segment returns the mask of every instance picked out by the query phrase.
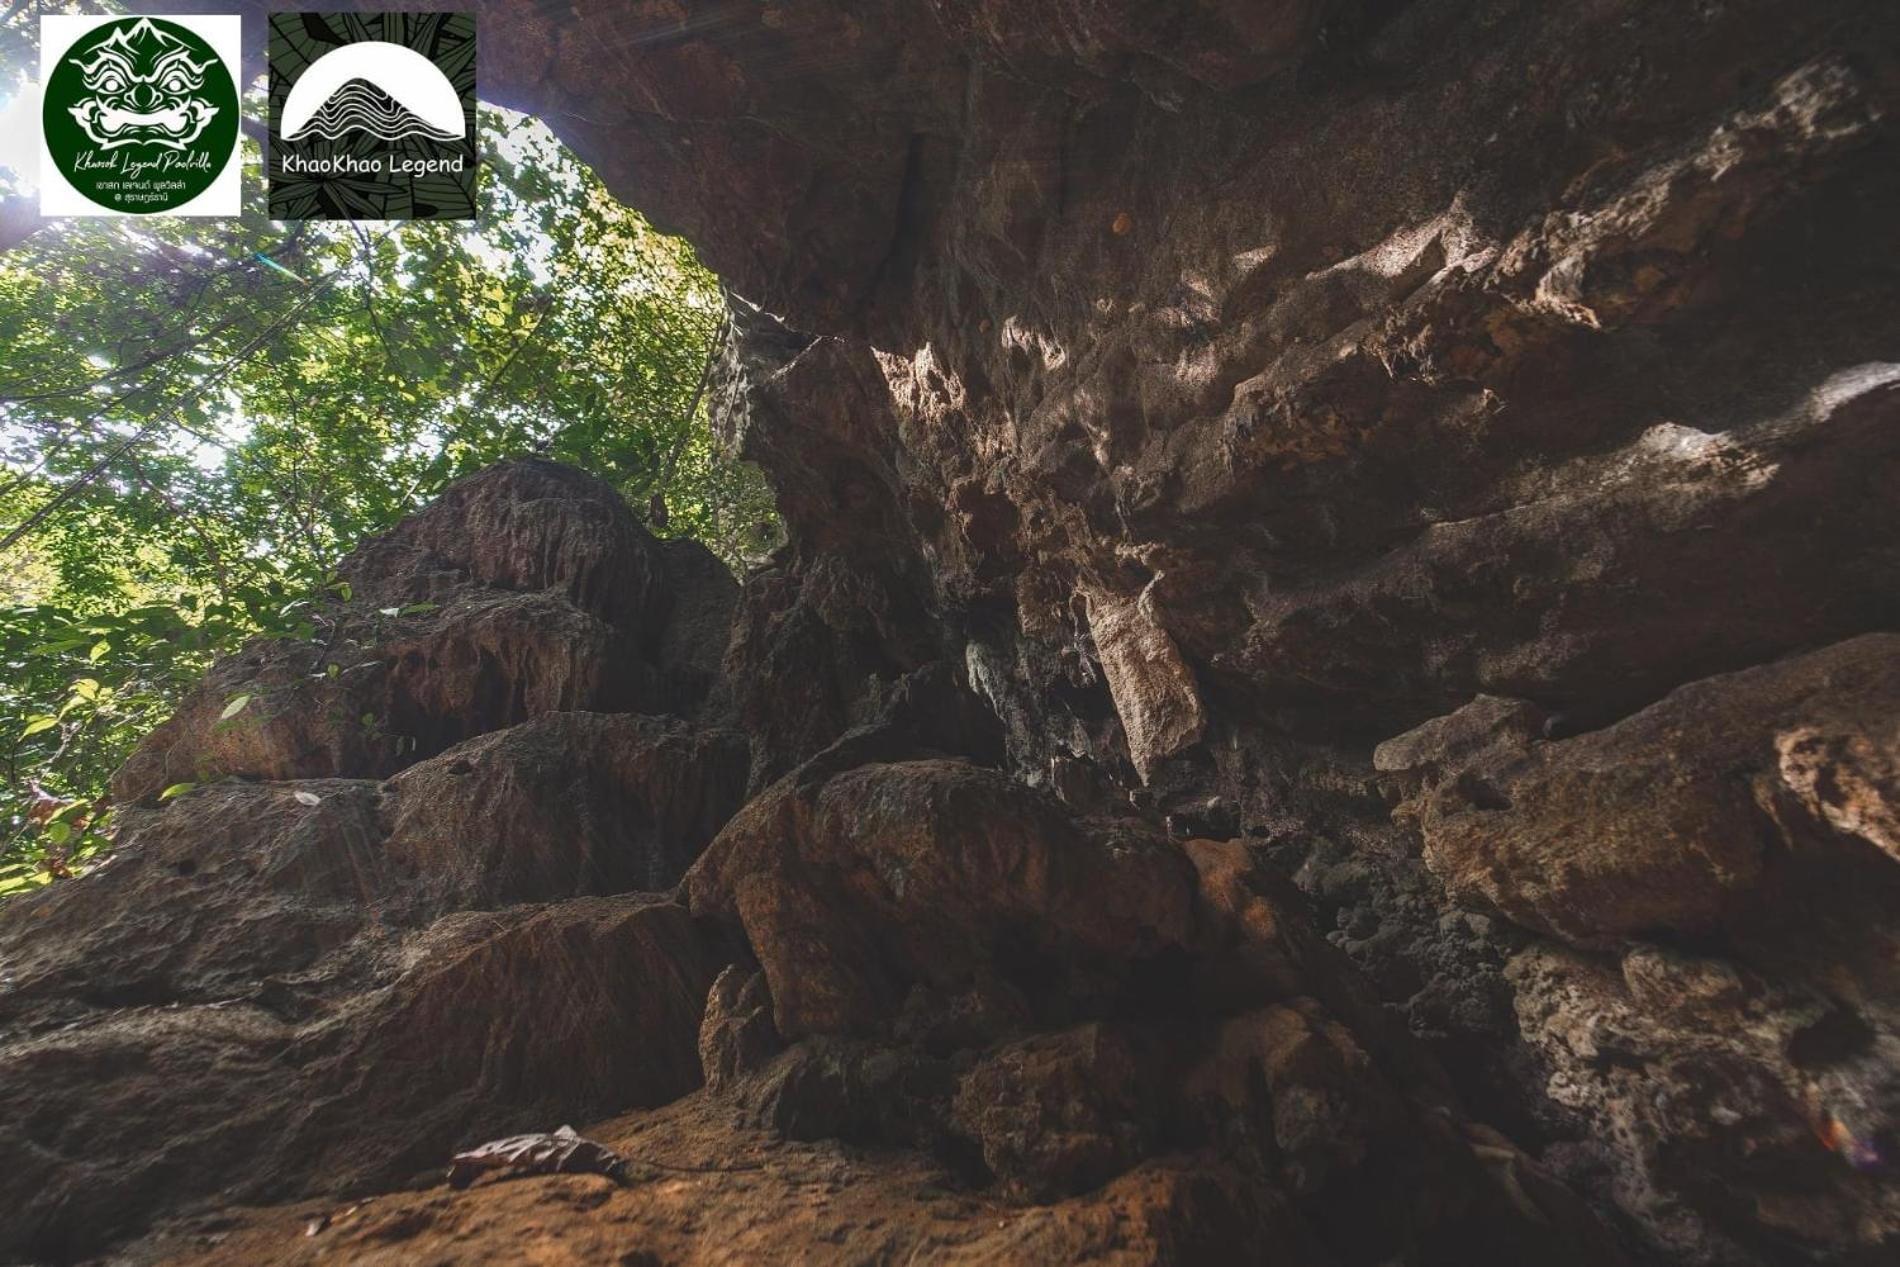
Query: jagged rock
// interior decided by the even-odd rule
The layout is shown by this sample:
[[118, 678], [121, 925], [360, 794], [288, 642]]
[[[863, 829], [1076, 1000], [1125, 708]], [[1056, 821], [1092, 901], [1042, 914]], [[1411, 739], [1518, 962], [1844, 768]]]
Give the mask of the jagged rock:
[[156, 1007], [239, 1003], [255, 997], [280, 1007], [293, 979], [353, 978], [375, 962], [377, 945], [394, 937], [378, 929], [377, 910], [400, 894], [404, 882], [384, 855], [374, 783], [333, 780], [291, 784], [215, 785], [190, 792], [163, 807], [120, 810], [118, 848], [108, 861], [74, 883], [57, 885], [0, 906], [0, 1030], [14, 1034], [116, 1007]]
[[[116, 851], [102, 867], [0, 907], [0, 1195], [15, 1216], [0, 1223], [0, 1255], [66, 1258], [96, 1250], [161, 1210], [386, 1185], [441, 1165], [452, 1148], [499, 1134], [676, 1098], [700, 1083], [698, 1037], [709, 986], [740, 948], [652, 890], [670, 888], [738, 805], [749, 761], [739, 735], [680, 719], [569, 711], [632, 702], [630, 684], [666, 668], [675, 617], [709, 641], [719, 632], [718, 588], [703, 569], [684, 568], [680, 599], [658, 588], [657, 548], [602, 483], [550, 464], [524, 461], [476, 475], [345, 566], [359, 592], [335, 608], [331, 644], [257, 643], [223, 664], [121, 772]], [[236, 773], [269, 782], [213, 781], [158, 804], [136, 803], [168, 782]], [[306, 657], [339, 651], [351, 667], [313, 674]], [[233, 690], [253, 695], [227, 722], [216, 717]], [[688, 706], [708, 689], [702, 675], [673, 697]], [[308, 775], [383, 773], [407, 766], [388, 782]], [[634, 658], [644, 639], [663, 650], [653, 665]]]
[[1270, 867], [1260, 851], [1242, 842], [1193, 840], [1183, 846], [1197, 873], [1197, 925], [1200, 929], [1196, 987], [1207, 1013], [1223, 1016], [1247, 1015], [1264, 1005], [1304, 998], [1317, 1003], [1393, 1067], [1395, 1080], [1403, 1083], [1414, 1098], [1447, 1105], [1454, 1098], [1445, 1075], [1381, 1003], [1362, 973], [1314, 927], [1299, 889]]
[[[912, 1216], [925, 1163], [796, 1150], [797, 1166], [637, 1186], [554, 1226], [520, 1185], [455, 1198], [401, 1197], [333, 1242], [345, 1254], [987, 1261], [1615, 1261], [1571, 1186], [1652, 1259], [1741, 1266], [1892, 1257], [1891, 1094], [1893, 849], [1891, 700], [1871, 651], [1846, 652], [1869, 683], [1783, 698], [1791, 656], [1900, 625], [1893, 516], [1900, 10], [1861, 3], [1334, 3], [843, 3], [544, 7], [486, 0], [483, 92], [542, 114], [630, 201], [691, 237], [734, 295], [734, 332], [709, 402], [722, 434], [774, 479], [790, 544], [745, 584], [730, 653], [700, 712], [746, 733], [755, 800], [687, 884], [691, 900], [754, 943], [781, 1021], [864, 1031], [819, 1050], [808, 1037], [727, 1091], [774, 1072], [811, 1129], [895, 1131], [894, 1113], [941, 1114], [934, 1073], [1100, 1020], [1182, 1033], [1167, 1054], [1257, 1161], [1145, 1160], [1096, 1191], [1033, 1212], [957, 1196], [945, 1231]], [[382, 777], [490, 726], [527, 719], [516, 680], [568, 683], [558, 649], [510, 635], [495, 697], [441, 671], [440, 724], [399, 753], [321, 730], [318, 690], [256, 751], [208, 722], [253, 675], [282, 692], [307, 668], [232, 670], [122, 780], [130, 800], [199, 768]], [[560, 603], [632, 640], [616, 706], [548, 689], [569, 707], [688, 707], [640, 670], [678, 664], [641, 588], [675, 569], [592, 559], [586, 583], [551, 585], [575, 543], [618, 550], [612, 510], [516, 521], [469, 497], [460, 521], [524, 534], [483, 577], [449, 561], [422, 599]], [[692, 1101], [689, 1162], [727, 1155], [729, 1103]], [[405, 592], [453, 542], [410, 535], [388, 572]], [[1022, 1177], [1063, 1158], [1014, 1125]], [[1091, 594], [1140, 599], [1125, 635]], [[1076, 824], [1026, 784], [1119, 824]], [[283, 1248], [240, 1236], [225, 1251], [245, 1263]], [[807, 1200], [827, 1174], [851, 1185], [831, 1208]], [[1168, 842], [1216, 828], [1231, 853]], [[1169, 1127], [1207, 1125], [1177, 1103]]]
[[878, 721], [886, 694], [898, 692], [904, 679], [940, 661], [928, 643], [912, 643], [890, 609], [904, 606], [878, 578], [854, 577], [842, 567], [821, 566], [800, 576], [769, 566], [750, 575], [725, 664], [735, 719], [754, 748], [753, 790], [757, 791], [852, 730]]
[[1320, 1190], [1336, 1171], [1365, 1163], [1382, 1133], [1391, 1133], [1400, 1101], [1374, 1068], [1372, 1060], [1343, 1026], [1296, 1004], [1272, 1006], [1225, 1021], [1208, 1060], [1191, 1074], [1184, 1094], [1228, 1110], [1251, 1111], [1260, 1120], [1248, 1124], [1256, 1146], [1275, 1158], [1295, 1193]]
[[[1868, 505], [1829, 502], [1829, 492], [1895, 462], [1892, 421], [1900, 398], [1884, 369], [1867, 366], [1807, 385], [1797, 410], [1718, 434], [1669, 424], [1647, 431], [1608, 459], [1583, 459], [1545, 476], [1546, 489], [1590, 488], [1592, 498], [1551, 494], [1498, 512], [1429, 527], [1342, 583], [1292, 589], [1266, 604], [1231, 667], [1264, 672], [1275, 663], [1305, 662], [1308, 687], [1348, 697], [1358, 657], [1380, 656], [1395, 679], [1440, 692], [1450, 687], [1532, 697], [1581, 721], [1602, 722], [1644, 703], [1685, 677], [1746, 664], [1882, 623], [1893, 546]], [[1787, 578], [1779, 591], [1732, 589], [1725, 559], [1746, 541], [1766, 571]], [[1798, 534], [1780, 527], [1824, 504], [1819, 520]], [[1486, 619], [1512, 610], [1541, 614], [1536, 620]]]
[[1885, 849], [1884, 824], [1891, 821], [1900, 793], [1884, 776], [1900, 747], [1891, 714], [1900, 703], [1900, 636], [1868, 635], [1808, 655], [1683, 686], [1655, 705], [1608, 728], [1562, 741], [1534, 743], [1520, 729], [1466, 765], [1442, 751], [1418, 759], [1445, 763], [1447, 772], [1417, 807], [1429, 863], [1455, 894], [1485, 901], [1521, 924], [1583, 944], [1656, 931], [1704, 933], [1746, 916], [1781, 854]]
[[1186, 847], [1198, 871], [1202, 952], [1195, 970], [1196, 1015], [1220, 1018], [1202, 1042], [1178, 1053], [1178, 1096], [1164, 1118], [1177, 1131], [1189, 1122], [1224, 1151], [1273, 1176], [1274, 1189], [1302, 1214], [1315, 1241], [1350, 1261], [1434, 1261], [1448, 1253], [1485, 1261], [1517, 1261], [1526, 1254], [1579, 1264], [1623, 1261], [1613, 1237], [1564, 1183], [1497, 1131], [1473, 1120], [1451, 1077], [1376, 997], [1366, 979], [1310, 924], [1300, 892], [1243, 842], [1189, 841]]
[[718, 975], [708, 995], [699, 1033], [699, 1049], [703, 1082], [709, 1091], [716, 1093], [738, 1078], [758, 1070], [779, 1050], [780, 1041], [772, 1021], [770, 997], [762, 971], [731, 963]]
[[[699, 1082], [695, 1040], [703, 995], [729, 950], [697, 929], [682, 908], [642, 897], [621, 897], [450, 918], [410, 937], [375, 947], [376, 971], [362, 989], [289, 975], [261, 983], [249, 995], [206, 1001], [97, 999], [82, 1016], [50, 1011], [7, 1026], [0, 1049], [0, 1153], [16, 1160], [0, 1180], [8, 1210], [0, 1253], [66, 1259], [91, 1253], [153, 1216], [218, 1201], [251, 1201], [396, 1183], [443, 1163], [451, 1150], [558, 1116], [593, 1116], [627, 1104], [663, 1104]], [[7, 917], [31, 920], [34, 910], [23, 903]]]
[[993, 1052], [961, 1078], [952, 1110], [957, 1127], [980, 1145], [983, 1162], [1011, 1194], [1037, 1202], [1085, 1192], [1130, 1169], [1153, 1149], [1160, 1117], [1153, 1054], [1143, 1052], [1124, 1034], [1097, 1021], [1082, 1026], [1009, 1044]]
[[1545, 734], [1548, 719], [1544, 711], [1528, 701], [1482, 695], [1455, 712], [1426, 722], [1408, 732], [1379, 744], [1373, 751], [1373, 766], [1380, 771], [1414, 776], [1418, 780], [1434, 777], [1449, 768], [1456, 772], [1473, 763], [1475, 759], [1501, 747], [1517, 753]]
[[997, 773], [954, 761], [928, 760], [859, 767], [809, 785], [790, 777], [750, 803], [721, 833], [687, 877], [685, 888], [694, 913], [743, 925], [770, 985], [777, 1027], [786, 1037], [864, 1030], [893, 1015], [905, 991], [914, 983], [952, 984], [985, 966], [1018, 971], [1039, 960], [1059, 972], [1065, 963], [1090, 956], [1128, 963], [1188, 943], [1192, 871], [1184, 858], [1151, 839], [1093, 837], [1073, 824], [1054, 802]]
[[718, 684], [738, 604], [741, 586], [723, 562], [697, 541], [680, 538], [658, 543], [667, 616], [652, 656], [665, 711], [691, 714]]
[[1191, 673], [1170, 637], [1138, 599], [1124, 601], [1097, 590], [1088, 597], [1089, 631], [1122, 723], [1133, 765], [1145, 781], [1163, 760], [1199, 739], [1205, 727], [1206, 715]]
[[[1575, 1163], [1607, 1169], [1611, 1193], [1678, 1256], [1711, 1262], [1765, 1254], [1784, 1242], [1825, 1258], [1877, 1253], [1897, 1207], [1874, 1158], [1900, 1118], [1900, 1085], [1891, 1074], [1900, 1045], [1899, 979], [1878, 946], [1891, 940], [1900, 872], [1882, 841], [1897, 796], [1890, 770], [1900, 742], [1893, 720], [1900, 675], [1900, 637], [1878, 633], [1756, 668], [1694, 682], [1613, 727], [1554, 742], [1500, 726], [1487, 747], [1436, 744], [1471, 729], [1454, 717], [1401, 741], [1429, 776], [1415, 803], [1429, 862], [1453, 891], [1576, 946], [1614, 952], [1594, 957], [1537, 944], [1517, 952], [1506, 969], [1522, 1034], [1539, 1056], [1550, 1097], [1591, 1124]], [[1675, 937], [1697, 935], [1681, 948], [1624, 938]]]
[[[729, 630], [736, 584], [717, 559], [695, 542], [654, 542], [607, 484], [545, 460], [524, 460], [496, 466], [456, 484], [431, 506], [349, 557], [338, 569], [350, 596], [327, 604], [311, 641], [260, 640], [215, 667], [174, 716], [145, 739], [113, 780], [119, 801], [142, 801], [170, 785], [234, 775], [253, 778], [383, 777], [465, 739], [554, 712], [650, 710], [692, 714], [712, 689]], [[242, 695], [250, 699], [233, 717], [222, 715]]]
[[[1685, 1262], [1795, 1255], [1826, 1261], [1878, 1261], [1897, 1206], [1884, 1174], [1883, 1145], [1900, 1110], [1900, 1047], [1889, 988], [1879, 1003], [1863, 993], [1868, 979], [1802, 982], [1772, 969], [1655, 945], [1636, 944], [1619, 956], [1596, 958], [1554, 947], [1527, 949], [1509, 965], [1523, 1033], [1544, 1060], [1551, 1097], [1589, 1122], [1589, 1138], [1565, 1150], [1573, 1167], [1606, 1172], [1611, 1196], [1652, 1228], [1666, 1250]], [[1848, 998], [1831, 997], [1830, 985], [1849, 985]]]
[[381, 777], [463, 739], [553, 710], [630, 708], [652, 693], [626, 594], [611, 587], [634, 583], [645, 603], [654, 544], [603, 483], [550, 463], [526, 461], [495, 467], [455, 486], [436, 504], [344, 562], [339, 571], [351, 597], [330, 602], [312, 641], [255, 640], [239, 655], [220, 662], [170, 719], [145, 739], [113, 779], [114, 796], [123, 803], [150, 798], [169, 785], [235, 775], [254, 778]]
[[544, 460], [526, 459], [496, 465], [449, 487], [426, 509], [355, 552], [338, 571], [371, 601], [391, 606], [431, 599], [437, 587], [454, 588], [467, 581], [496, 590], [534, 593], [555, 591], [587, 615], [636, 636], [661, 626], [662, 549], [608, 484], [576, 469]]
[[[404, 947], [412, 961], [344, 1040], [322, 1035], [310, 1081], [332, 1094], [316, 1097], [302, 1131], [307, 1150], [388, 1174], [434, 1165], [448, 1144], [528, 1127], [551, 1116], [588, 1120], [618, 1107], [666, 1103], [699, 1085], [697, 1034], [706, 992], [731, 953], [729, 944], [691, 919], [683, 907], [646, 895], [626, 895], [447, 917]], [[401, 1138], [401, 1148], [382, 1158], [363, 1152], [378, 1136]], [[387, 1125], [364, 1137], [355, 1122], [368, 1113]]]
[[394, 776], [386, 786], [387, 860], [411, 876], [439, 909], [464, 909], [592, 894], [670, 889], [738, 806], [747, 780], [745, 741], [731, 732], [703, 729], [675, 719], [558, 711], [466, 742]]
[[279, 1010], [307, 990], [361, 980], [400, 932], [437, 913], [672, 886], [737, 805], [745, 779], [745, 749], [734, 736], [671, 719], [590, 714], [554, 714], [456, 747], [385, 784], [348, 780], [211, 784], [160, 806], [122, 809], [116, 853], [80, 883], [56, 886], [7, 906], [0, 922], [0, 957], [8, 976], [0, 998], [0, 1024], [49, 1011], [259, 999]]
[[146, 801], [172, 784], [210, 781], [228, 776], [277, 780], [304, 778], [379, 778], [474, 734], [560, 708], [624, 708], [637, 700], [639, 676], [624, 639], [552, 595], [469, 595], [434, 612], [409, 617], [337, 615], [351, 650], [334, 657], [320, 644], [262, 640], [215, 666], [174, 715], [143, 741], [113, 778], [113, 793], [120, 802]]
[[11, 1032], [0, 1052], [0, 1150], [12, 1162], [0, 1176], [9, 1216], [0, 1227], [0, 1254], [22, 1261], [70, 1261], [87, 1256], [189, 1200], [276, 1170], [271, 1158], [287, 1121], [302, 1108], [298, 1080], [277, 1059], [293, 1036], [291, 1027], [263, 1009], [240, 1004], [110, 1010], [92, 1023], [73, 1022], [38, 1033]]
[[1863, 697], [1847, 701], [1849, 708], [1825, 721], [1783, 729], [1774, 737], [1781, 785], [1815, 824], [1824, 823], [1842, 836], [1864, 840], [1900, 863], [1900, 735], [1894, 731], [1891, 716], [1883, 717], [1876, 702]]
[[947, 1060], [914, 1050], [850, 1038], [820, 1037], [803, 1040], [772, 1059], [758, 1073], [734, 1089], [731, 1099], [748, 1120], [795, 1140], [841, 1139], [863, 1144], [923, 1149], [954, 1163], [945, 1130], [946, 1106], [955, 1086], [954, 1069]]
[[[1053, 803], [988, 772], [942, 760], [871, 764], [832, 774], [823, 755], [753, 802], [708, 851], [685, 885], [696, 912], [737, 922], [757, 955], [790, 1050], [719, 1083], [749, 1119], [798, 1139], [829, 1137], [926, 1150], [950, 1171], [1019, 1199], [1054, 1200], [1131, 1174], [1168, 1144], [1220, 1146], [1244, 1163], [1252, 1202], [1304, 1211], [1319, 1241], [1367, 1255], [1432, 1256], [1465, 1239], [1613, 1262], [1617, 1252], [1573, 1196], [1500, 1136], [1468, 1122], [1445, 1078], [1410, 1037], [1392, 1025], [1352, 968], [1305, 923], [1296, 893], [1241, 842], [1192, 841], [1185, 851], [1126, 825], [1070, 820]], [[709, 1003], [705, 1050], [722, 1059], [741, 1008], [736, 970]], [[1084, 897], [1137, 865], [1152, 873], [1115, 887], [1144, 904], [1130, 913]], [[1363, 1210], [1399, 1171], [1409, 1196], [1372, 1221]], [[751, 1008], [763, 1008], [766, 992], [747, 985]]]

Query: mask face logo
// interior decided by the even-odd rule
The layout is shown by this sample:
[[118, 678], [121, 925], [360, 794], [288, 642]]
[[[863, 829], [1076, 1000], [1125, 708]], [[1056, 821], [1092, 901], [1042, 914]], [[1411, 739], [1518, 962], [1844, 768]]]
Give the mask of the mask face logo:
[[121, 17], [50, 14], [41, 17], [42, 133], [41, 211], [47, 215], [237, 214], [241, 204], [241, 173], [235, 161], [241, 110], [234, 69], [240, 62], [241, 19], [226, 15]]
[[104, 38], [85, 43], [70, 57], [89, 96], [66, 108], [92, 143], [107, 151], [132, 144], [152, 144], [184, 152], [198, 139], [221, 108], [204, 95], [207, 74], [218, 62], [208, 48], [198, 57], [183, 39], [155, 27], [147, 18], [133, 26], [115, 25]]

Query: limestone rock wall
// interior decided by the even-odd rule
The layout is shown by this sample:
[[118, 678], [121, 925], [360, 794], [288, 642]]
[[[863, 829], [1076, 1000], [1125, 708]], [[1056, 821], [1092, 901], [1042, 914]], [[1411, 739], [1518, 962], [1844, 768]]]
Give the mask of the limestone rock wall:
[[[687, 233], [733, 291], [734, 326], [717, 385], [721, 433], [774, 478], [791, 538], [731, 594], [680, 597], [697, 570], [665, 555], [605, 498], [565, 472], [513, 467], [365, 550], [364, 595], [439, 604], [386, 627], [358, 613], [361, 671], [311, 680], [284, 647], [227, 663], [121, 775], [121, 794], [148, 797], [185, 770], [268, 781], [216, 785], [138, 819], [124, 856], [92, 878], [2, 911], [1, 1060], [203, 1044], [301, 1053], [243, 1070], [232, 1103], [324, 1102], [400, 1056], [396, 1035], [459, 1018], [448, 1066], [408, 1147], [346, 1124], [311, 1126], [362, 1168], [157, 1166], [125, 1177], [111, 1228], [87, 1205], [90, 1127], [0, 1126], [58, 1176], [11, 1244], [47, 1253], [134, 1230], [149, 1213], [369, 1184], [529, 1111], [606, 1112], [711, 1084], [668, 1121], [709, 1147], [741, 1131], [845, 1151], [762, 1160], [759, 1179], [606, 1196], [571, 1219], [615, 1251], [706, 1259], [721, 1251], [695, 1237], [695, 1191], [748, 1226], [784, 1223], [784, 1250], [849, 1244], [868, 1261], [1879, 1262], [1900, 1240], [1894, 633], [1900, 624], [1900, 11], [1852, 0], [810, 0], [808, 3], [484, 2], [484, 88], [535, 111], [663, 226]], [[851, 1182], [884, 1201], [916, 1164], [978, 1198], [934, 1231], [878, 1205], [877, 1228], [784, 1213], [784, 1192], [850, 1157]], [[572, 971], [572, 1030], [476, 1020], [434, 1002], [467, 981]], [[320, 810], [355, 844], [310, 852], [282, 791], [313, 779]], [[215, 711], [235, 689], [285, 701], [252, 731], [217, 730]], [[81, 1077], [82, 1122], [158, 1139], [136, 1103], [101, 1106]], [[100, 987], [34, 930], [64, 921], [110, 966]], [[260, 797], [253, 831], [195, 826], [196, 807]], [[536, 992], [481, 990], [477, 1017], [538, 1016]], [[466, 1230], [482, 1187], [408, 1222]], [[255, 1156], [266, 1134], [196, 1134], [207, 1156]], [[732, 611], [718, 670], [681, 650]], [[235, 860], [181, 875], [172, 852], [199, 841]], [[382, 712], [410, 745], [326, 720]], [[217, 1025], [178, 1025], [167, 1008], [217, 1006]], [[545, 1062], [577, 1061], [587, 1077], [544, 1083]]]

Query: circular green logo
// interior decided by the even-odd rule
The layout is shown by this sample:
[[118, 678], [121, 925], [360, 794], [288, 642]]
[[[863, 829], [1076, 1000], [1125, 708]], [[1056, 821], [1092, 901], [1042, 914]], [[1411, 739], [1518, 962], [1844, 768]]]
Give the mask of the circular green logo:
[[89, 200], [122, 213], [152, 213], [176, 209], [204, 192], [232, 158], [239, 125], [239, 99], [230, 70], [208, 43], [188, 28], [166, 20], [130, 18], [100, 25], [77, 40], [52, 69], [44, 88], [43, 123], [48, 151], [69, 184]]

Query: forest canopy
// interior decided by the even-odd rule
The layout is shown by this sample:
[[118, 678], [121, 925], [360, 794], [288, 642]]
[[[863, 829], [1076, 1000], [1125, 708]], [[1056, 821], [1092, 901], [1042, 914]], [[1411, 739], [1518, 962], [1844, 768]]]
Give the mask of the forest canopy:
[[69, 875], [110, 847], [109, 773], [214, 658], [258, 634], [320, 640], [316, 597], [337, 586], [335, 565], [359, 541], [426, 503], [449, 482], [502, 458], [533, 452], [586, 468], [615, 484], [659, 536], [696, 536], [736, 568], [772, 549], [780, 531], [760, 473], [722, 453], [705, 424], [705, 385], [725, 313], [716, 283], [684, 245], [620, 204], [537, 122], [485, 108], [484, 214], [478, 222], [270, 222], [256, 206], [242, 220], [67, 220], [43, 224], [0, 256], [0, 755], [0, 895]]

